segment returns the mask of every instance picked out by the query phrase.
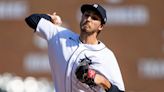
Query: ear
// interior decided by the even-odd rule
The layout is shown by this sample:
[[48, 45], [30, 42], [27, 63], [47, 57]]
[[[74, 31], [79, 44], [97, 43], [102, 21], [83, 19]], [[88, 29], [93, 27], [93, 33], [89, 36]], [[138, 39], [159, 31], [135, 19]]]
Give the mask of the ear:
[[104, 25], [102, 24], [97, 28], [100, 30], [102, 30], [104, 27]]

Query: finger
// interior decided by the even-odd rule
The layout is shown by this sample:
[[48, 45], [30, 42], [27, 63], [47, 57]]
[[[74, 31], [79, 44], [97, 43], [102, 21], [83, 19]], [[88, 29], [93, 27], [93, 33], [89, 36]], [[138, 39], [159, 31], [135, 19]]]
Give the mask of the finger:
[[53, 15], [56, 15], [56, 12], [54, 12]]
[[53, 16], [51, 14], [47, 14], [49, 16]]

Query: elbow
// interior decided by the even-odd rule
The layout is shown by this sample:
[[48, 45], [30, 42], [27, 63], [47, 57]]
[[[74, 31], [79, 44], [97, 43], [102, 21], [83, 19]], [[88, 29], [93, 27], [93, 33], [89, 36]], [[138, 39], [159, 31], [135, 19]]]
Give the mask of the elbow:
[[37, 14], [33, 14], [25, 18], [25, 23], [26, 21], [27, 25], [33, 29], [36, 29], [38, 23], [40, 19], [41, 18], [38, 18]]

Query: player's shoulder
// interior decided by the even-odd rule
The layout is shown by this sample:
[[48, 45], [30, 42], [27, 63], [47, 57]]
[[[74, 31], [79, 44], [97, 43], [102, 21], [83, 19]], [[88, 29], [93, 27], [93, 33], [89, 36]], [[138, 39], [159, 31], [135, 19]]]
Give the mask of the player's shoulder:
[[114, 53], [112, 49], [106, 46], [105, 45], [104, 52], [110, 54], [114, 54]]
[[113, 50], [107, 47], [103, 49], [105, 50], [102, 51], [102, 53], [106, 59], [110, 59], [111, 61], [112, 57], [114, 60], [116, 58], [115, 53]]

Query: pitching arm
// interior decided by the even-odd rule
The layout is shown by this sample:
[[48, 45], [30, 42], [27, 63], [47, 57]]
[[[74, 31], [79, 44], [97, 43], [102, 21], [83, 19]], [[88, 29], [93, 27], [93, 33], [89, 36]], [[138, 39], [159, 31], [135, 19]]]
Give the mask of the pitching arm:
[[32, 28], [35, 30], [41, 18], [44, 18], [50, 21], [51, 21], [51, 17], [49, 15], [45, 14], [33, 14], [25, 18], [26, 23]]

